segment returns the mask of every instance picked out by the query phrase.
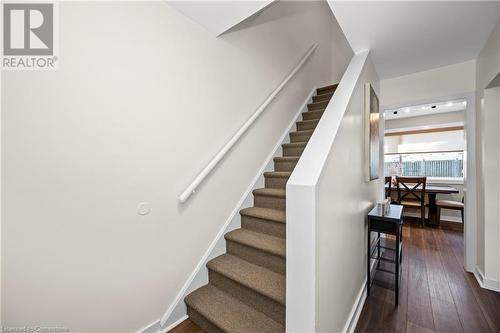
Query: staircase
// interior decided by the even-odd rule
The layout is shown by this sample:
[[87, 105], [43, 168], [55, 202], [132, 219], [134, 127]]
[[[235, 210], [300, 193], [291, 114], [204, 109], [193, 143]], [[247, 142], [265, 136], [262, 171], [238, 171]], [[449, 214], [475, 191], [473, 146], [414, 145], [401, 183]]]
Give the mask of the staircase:
[[286, 183], [321, 117], [337, 86], [332, 85], [317, 89], [312, 103], [308, 105], [308, 111], [302, 114], [302, 120], [296, 123], [296, 131], [290, 133], [290, 143], [282, 144], [283, 156], [274, 158], [274, 171], [264, 173], [265, 187], [253, 191], [254, 199], [254, 207], [241, 209], [241, 228], [228, 232], [225, 236], [227, 253], [217, 257], [207, 263], [209, 274], [209, 283], [186, 296], [185, 301], [190, 319], [206, 332], [285, 332], [285, 273], [286, 269], [285, 250], [286, 243], [285, 230]]

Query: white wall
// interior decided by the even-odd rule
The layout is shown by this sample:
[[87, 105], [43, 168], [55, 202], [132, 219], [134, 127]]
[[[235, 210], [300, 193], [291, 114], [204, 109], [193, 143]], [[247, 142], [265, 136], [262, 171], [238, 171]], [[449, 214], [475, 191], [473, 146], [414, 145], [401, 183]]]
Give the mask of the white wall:
[[[366, 277], [366, 239], [367, 235], [365, 219], [366, 215], [376, 202], [383, 198], [383, 168], [381, 162], [379, 171], [380, 179], [365, 183], [364, 129], [363, 125], [364, 107], [364, 83], [370, 82], [379, 97], [379, 80], [370, 59], [364, 69], [348, 108], [344, 116], [318, 183], [317, 195], [318, 199], [317, 214], [317, 285], [318, 305], [317, 332], [341, 332], [350, 318], [351, 311], [365, 285]], [[380, 162], [383, 160], [381, 151]]]
[[428, 100], [464, 93], [475, 91], [475, 60], [471, 60], [465, 62], [420, 72], [389, 79], [381, 80], [381, 105], [387, 107], [393, 105], [414, 105], [410, 103], [417, 101]]
[[492, 81], [500, 72], [500, 20], [477, 59], [476, 75], [477, 97], [477, 128], [478, 138], [476, 147], [478, 152], [478, 226], [478, 241], [477, 264], [479, 269], [484, 276], [485, 282], [490, 281], [490, 285], [496, 285], [497, 290], [500, 290], [500, 221], [498, 209], [500, 205], [498, 190], [500, 179], [498, 172], [500, 161], [500, 142], [498, 136], [500, 104], [500, 93], [498, 85], [489, 86]]
[[243, 21], [258, 13], [275, 0], [266, 0], [264, 1], [170, 1], [169, 4], [194, 21], [200, 24], [217, 36], [222, 34]]
[[[313, 87], [338, 82], [353, 53], [326, 4], [321, 2], [279, 2], [219, 39], [163, 2], [60, 2], [60, 62], [58, 71], [2, 72], [2, 326], [66, 326], [73, 332], [132, 332], [160, 318], [187, 279], [301, 104]], [[177, 196], [284, 78], [307, 49], [316, 41], [320, 45], [309, 61], [187, 203], [180, 206]], [[139, 202], [151, 202], [151, 214], [140, 217], [135, 210]]]

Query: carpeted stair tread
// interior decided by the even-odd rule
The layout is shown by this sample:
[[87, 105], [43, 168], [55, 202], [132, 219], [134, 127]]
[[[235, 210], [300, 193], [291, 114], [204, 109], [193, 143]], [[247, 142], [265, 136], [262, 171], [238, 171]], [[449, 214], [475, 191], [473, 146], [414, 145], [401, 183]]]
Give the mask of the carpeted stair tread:
[[[275, 178], [288, 178], [290, 177], [292, 172], [276, 171], [272, 171], [270, 172], [264, 172], [264, 176], [266, 177]], [[304, 145], [307, 143], [299, 143]]]
[[290, 132], [290, 135], [293, 136], [308, 135], [313, 133], [314, 131], [312, 128], [311, 130], [307, 130], [297, 131]]
[[248, 230], [244, 229], [237, 229], [232, 231], [225, 234], [225, 239], [231, 241], [268, 253], [284, 258], [286, 254], [285, 239], [272, 236], [261, 233]]
[[315, 95], [317, 96], [313, 96], [313, 102], [323, 101], [326, 100], [330, 100], [332, 97], [334, 93], [335, 92], [324, 92], [326, 93]]
[[276, 162], [294, 162], [298, 161], [300, 157], [296, 156], [285, 156], [283, 157], [274, 157], [273, 161], [274, 160]]
[[329, 100], [325, 101], [323, 101], [310, 103], [306, 106], [308, 106], [308, 110], [322, 110], [326, 108], [329, 102]]
[[319, 120], [322, 116], [324, 112], [324, 110], [315, 110], [311, 111], [307, 111], [302, 113], [302, 118], [304, 121], [307, 120]]
[[260, 188], [252, 191], [253, 195], [258, 195], [271, 197], [284, 198], [286, 197], [286, 192], [284, 189], [266, 188]]
[[331, 85], [322, 87], [316, 89], [317, 95], [319, 95], [324, 94], [328, 92], [332, 92], [335, 91], [338, 85], [339, 84], [333, 84], [335, 85]]
[[297, 129], [300, 130], [315, 129], [319, 122], [319, 119], [313, 119], [309, 120], [297, 121], [296, 124]]
[[200, 314], [223, 332], [284, 332], [284, 327], [264, 314], [245, 304], [229, 294], [209, 284], [194, 291], [185, 298], [186, 304]]
[[246, 216], [272, 221], [274, 222], [285, 223], [286, 219], [286, 215], [284, 210], [273, 209], [269, 208], [255, 207], [251, 207], [240, 210], [240, 214]]
[[[286, 188], [286, 184], [291, 175], [292, 171], [275, 171], [271, 172], [266, 172], [264, 173], [265, 183], [265, 187], [268, 188], [280, 188], [284, 189]], [[286, 150], [286, 148], [284, 148], [284, 153]]]
[[206, 264], [208, 268], [230, 279], [235, 281], [244, 286], [281, 304], [285, 305], [285, 276], [249, 262], [238, 257], [227, 254], [224, 254], [213, 259]]
[[[297, 124], [314, 124], [319, 122], [319, 119], [310, 119], [312, 120], [307, 120], [297, 121]], [[322, 110], [321, 112], [323, 112]]]
[[282, 144], [282, 147], [287, 148], [301, 148], [306, 146], [307, 144], [307, 142], [295, 142], [293, 143], [288, 143]]

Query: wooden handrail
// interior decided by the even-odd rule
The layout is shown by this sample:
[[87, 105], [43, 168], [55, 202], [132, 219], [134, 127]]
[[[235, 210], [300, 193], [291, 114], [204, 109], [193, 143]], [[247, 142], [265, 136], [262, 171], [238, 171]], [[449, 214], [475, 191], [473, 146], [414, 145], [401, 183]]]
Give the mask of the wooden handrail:
[[319, 44], [313, 44], [305, 53], [297, 64], [293, 69], [259, 107], [253, 114], [211, 160], [204, 169], [200, 172], [186, 189], [179, 195], [179, 201], [183, 203], [195, 192], [197, 188], [204, 180], [221, 160], [224, 158], [227, 153], [263, 112], [266, 108], [273, 100], [282, 89], [300, 69], [305, 63], [316, 49]]

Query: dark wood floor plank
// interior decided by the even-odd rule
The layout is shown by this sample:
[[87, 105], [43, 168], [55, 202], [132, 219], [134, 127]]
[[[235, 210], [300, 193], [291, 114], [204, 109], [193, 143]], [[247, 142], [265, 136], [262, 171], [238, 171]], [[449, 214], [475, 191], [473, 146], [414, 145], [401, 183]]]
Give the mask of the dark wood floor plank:
[[415, 325], [432, 331], [434, 328], [427, 274], [425, 260], [423, 230], [418, 228], [412, 228], [409, 241], [412, 245], [411, 250], [415, 252], [410, 256], [409, 261], [408, 288], [408, 304], [407, 317], [408, 321]]
[[434, 332], [434, 331], [420, 326], [411, 322], [412, 321], [408, 321], [407, 324], [407, 333], [430, 333]]
[[188, 318], [182, 322], [174, 328], [167, 333], [204, 333], [204, 331], [192, 321]]
[[490, 328], [493, 332], [500, 332], [500, 294], [492, 291], [481, 288], [476, 279], [472, 273], [468, 273], [466, 276], [469, 283], [485, 317], [488, 324]]
[[[470, 287], [491, 331], [494, 332], [500, 332], [500, 293], [496, 293], [492, 291], [481, 288], [473, 274], [465, 272], [464, 275], [466, 280]], [[460, 234], [455, 232], [443, 231], [450, 244], [454, 254], [458, 262], [464, 262], [463, 251], [463, 237], [460, 237]]]
[[439, 229], [434, 229], [433, 234], [438, 245], [440, 256], [448, 278], [450, 288], [459, 317], [464, 332], [491, 332], [485, 318], [466, 279], [466, 273], [462, 266], [462, 262], [459, 262], [453, 251], [452, 247], [443, 231]]
[[453, 303], [453, 298], [448, 284], [448, 280], [441, 261], [438, 247], [430, 229], [424, 230], [425, 236], [424, 246], [425, 260], [429, 285], [429, 290], [431, 298], [438, 299], [449, 303]]
[[[403, 230], [404, 246], [402, 282], [400, 294], [400, 307], [394, 308], [394, 292], [380, 287], [388, 282], [389, 278], [382, 276], [373, 288], [373, 293], [366, 301], [355, 332], [462, 332], [466, 333], [487, 332], [500, 332], [500, 294], [481, 288], [472, 274], [463, 270], [463, 234], [452, 229], [422, 228], [416, 225], [406, 224]], [[433, 324], [424, 324], [425, 320]], [[429, 319], [429, 311], [433, 317]], [[425, 287], [427, 279], [427, 290]]]
[[463, 332], [461, 324], [458, 315], [454, 302], [450, 302], [444, 301], [440, 299], [435, 298], [431, 298], [431, 302], [435, 328], [435, 333], [446, 333]]

